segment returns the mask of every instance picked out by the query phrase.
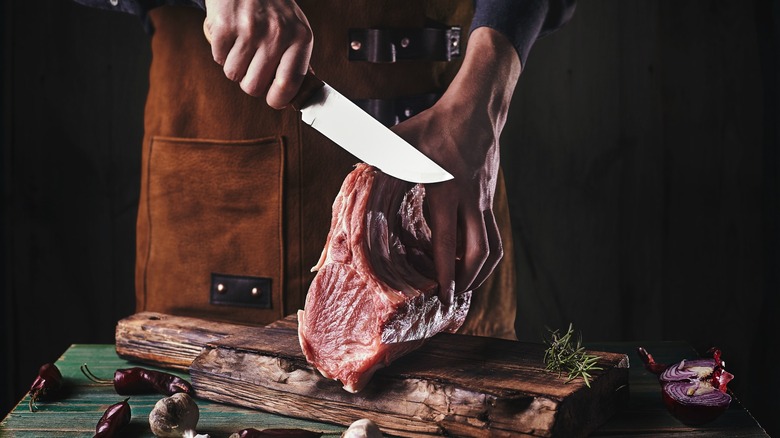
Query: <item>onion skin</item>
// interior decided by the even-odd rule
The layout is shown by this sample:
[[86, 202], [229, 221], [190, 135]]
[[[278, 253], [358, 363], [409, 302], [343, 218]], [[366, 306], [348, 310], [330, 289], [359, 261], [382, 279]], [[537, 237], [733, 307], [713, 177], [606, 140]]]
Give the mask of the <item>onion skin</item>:
[[731, 398], [728, 394], [723, 394], [728, 397], [728, 401], [724, 404], [710, 405], [697, 404], [693, 402], [687, 403], [683, 403], [680, 398], [676, 398], [672, 396], [670, 385], [675, 383], [668, 383], [663, 385], [662, 392], [663, 401], [668, 411], [676, 418], [687, 425], [696, 426], [711, 422], [721, 415], [729, 406]]
[[643, 348], [639, 347], [637, 351], [647, 370], [657, 375], [661, 385], [662, 399], [668, 411], [676, 418], [687, 425], [696, 426], [704, 424], [714, 420], [722, 414], [729, 406], [732, 398], [728, 393], [727, 384], [735, 377], [725, 370], [720, 350], [712, 349], [713, 358], [685, 360], [669, 366], [655, 362], [651, 355]]

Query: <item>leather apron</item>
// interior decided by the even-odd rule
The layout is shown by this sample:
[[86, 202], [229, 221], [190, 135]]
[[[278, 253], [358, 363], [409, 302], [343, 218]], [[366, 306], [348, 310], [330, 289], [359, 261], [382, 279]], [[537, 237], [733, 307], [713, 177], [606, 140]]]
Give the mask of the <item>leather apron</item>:
[[[314, 275], [309, 269], [317, 262], [329, 231], [332, 202], [356, 159], [301, 122], [299, 113], [292, 110], [272, 110], [263, 100], [246, 95], [237, 84], [226, 79], [220, 66], [215, 63], [202, 31], [204, 12], [193, 8], [168, 6], [154, 9], [150, 15], [154, 27], [149, 92], [146, 106], [141, 191], [137, 225], [136, 302], [138, 311], [151, 311], [254, 324], [271, 323], [302, 308], [308, 287]], [[401, 0], [385, 1], [367, 0], [330, 3], [326, 8], [319, 0], [299, 1], [316, 37], [311, 64], [320, 77], [351, 99], [385, 99], [443, 91], [458, 69], [458, 61], [407, 61], [380, 63], [348, 60], [350, 29], [425, 27], [429, 20], [462, 27], [464, 38], [473, 12], [471, 2]], [[469, 334], [514, 338], [515, 294], [513, 245], [504, 185], [501, 177], [496, 195], [496, 216], [502, 235], [505, 253], [501, 264], [483, 287], [474, 293], [470, 313], [461, 331]]]

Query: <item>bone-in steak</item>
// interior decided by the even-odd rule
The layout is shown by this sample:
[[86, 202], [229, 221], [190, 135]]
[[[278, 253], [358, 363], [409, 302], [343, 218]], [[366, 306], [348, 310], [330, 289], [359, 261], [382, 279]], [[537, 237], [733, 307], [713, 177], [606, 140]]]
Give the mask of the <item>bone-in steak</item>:
[[422, 345], [425, 339], [443, 331], [454, 332], [464, 321], [470, 304], [471, 292], [458, 295], [450, 307], [443, 306], [436, 295], [437, 287], [431, 254], [431, 233], [423, 214], [424, 186], [404, 182], [388, 176], [367, 164], [360, 164], [346, 178], [333, 204], [331, 228], [320, 260], [314, 269], [317, 273], [309, 289], [304, 309], [298, 312], [300, 344], [306, 357], [325, 377], [340, 380], [347, 391], [357, 392], [366, 385], [376, 370]]

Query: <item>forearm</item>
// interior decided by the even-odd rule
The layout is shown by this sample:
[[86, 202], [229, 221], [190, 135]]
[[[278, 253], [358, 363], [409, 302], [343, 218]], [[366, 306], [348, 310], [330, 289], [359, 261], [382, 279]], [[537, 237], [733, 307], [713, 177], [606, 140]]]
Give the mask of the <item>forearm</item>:
[[445, 94], [445, 104], [455, 105], [462, 111], [473, 112], [478, 121], [487, 115], [494, 130], [494, 135], [498, 136], [505, 123], [510, 101], [521, 72], [521, 63], [517, 52], [506, 36], [491, 28], [481, 27], [473, 31], [470, 37], [462, 66]]

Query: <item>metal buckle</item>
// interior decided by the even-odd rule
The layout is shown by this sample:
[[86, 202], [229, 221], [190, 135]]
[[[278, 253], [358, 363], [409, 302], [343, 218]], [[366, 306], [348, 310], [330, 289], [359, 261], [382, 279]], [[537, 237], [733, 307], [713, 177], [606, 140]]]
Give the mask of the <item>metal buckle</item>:
[[365, 61], [375, 63], [391, 63], [401, 60], [449, 61], [460, 56], [461, 26], [449, 27], [389, 28], [349, 29], [349, 36], [348, 57], [350, 61]]

